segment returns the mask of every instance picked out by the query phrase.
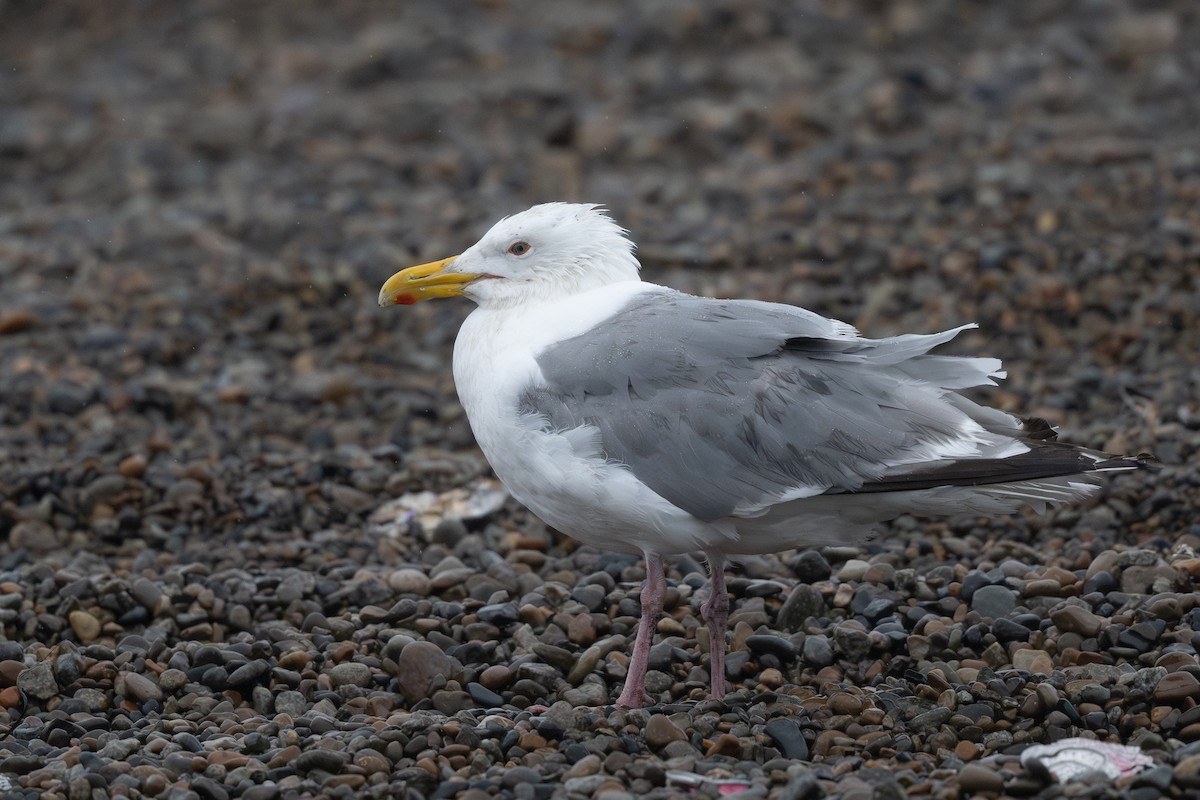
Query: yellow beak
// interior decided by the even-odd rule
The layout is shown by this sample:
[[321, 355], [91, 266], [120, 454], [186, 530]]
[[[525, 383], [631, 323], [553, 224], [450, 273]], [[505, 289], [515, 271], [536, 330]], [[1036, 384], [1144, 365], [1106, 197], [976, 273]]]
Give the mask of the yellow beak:
[[408, 268], [396, 273], [386, 281], [379, 293], [378, 303], [382, 307], [401, 304], [406, 305], [429, 299], [458, 296], [463, 295], [466, 286], [482, 276], [472, 273], [448, 272], [448, 268], [458, 257], [452, 257]]

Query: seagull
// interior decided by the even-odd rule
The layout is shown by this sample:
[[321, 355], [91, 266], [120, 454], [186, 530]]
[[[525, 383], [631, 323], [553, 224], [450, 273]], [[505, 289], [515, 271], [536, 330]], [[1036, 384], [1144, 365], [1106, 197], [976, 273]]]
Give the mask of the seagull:
[[380, 307], [462, 295], [478, 304], [459, 329], [452, 358], [455, 386], [480, 449], [513, 496], [551, 526], [588, 546], [643, 555], [646, 567], [637, 634], [618, 705], [637, 708], [655, 702], [644, 689], [649, 653], [665, 595], [664, 557], [703, 552], [712, 588], [700, 611], [710, 633], [711, 696], [726, 695], [725, 652], [729, 603], [724, 574], [728, 560], [792, 549], [861, 543], [876, 524], [903, 515], [1001, 514], [1078, 500], [1099, 491], [1097, 475], [1148, 467], [1149, 456], [1117, 457], [1058, 441], [1045, 420], [1025, 420], [973, 402], [958, 392], [1005, 377], [998, 359], [929, 354], [972, 324], [937, 333], [865, 339], [851, 326], [799, 307], [759, 301], [694, 296], [641, 280], [633, 242], [600, 205], [549, 203], [506, 217], [460, 255], [402, 270], [386, 280], [379, 294]]

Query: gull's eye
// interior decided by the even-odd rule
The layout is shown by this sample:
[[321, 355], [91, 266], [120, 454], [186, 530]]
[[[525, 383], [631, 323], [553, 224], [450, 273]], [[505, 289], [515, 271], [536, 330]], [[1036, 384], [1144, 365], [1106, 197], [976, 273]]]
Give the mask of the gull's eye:
[[512, 255], [517, 256], [522, 256], [527, 254], [531, 250], [531, 246], [526, 241], [516, 241], [508, 247], [507, 252]]

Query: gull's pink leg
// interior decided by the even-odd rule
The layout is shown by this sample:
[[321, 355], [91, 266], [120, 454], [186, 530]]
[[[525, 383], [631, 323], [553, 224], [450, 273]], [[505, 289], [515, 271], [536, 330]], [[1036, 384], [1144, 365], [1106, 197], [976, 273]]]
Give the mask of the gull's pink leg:
[[638, 630], [623, 690], [617, 701], [617, 705], [638, 709], [653, 702], [645, 690], [645, 679], [652, 642], [665, 600], [666, 584], [661, 555], [645, 552], [646, 577], [641, 594], [641, 611]]
[[707, 553], [710, 575], [711, 594], [702, 607], [701, 614], [708, 627], [710, 644], [711, 695], [713, 699], [722, 699], [727, 691], [725, 669], [726, 636], [729, 602], [725, 583], [724, 568], [725, 560], [723, 556]]

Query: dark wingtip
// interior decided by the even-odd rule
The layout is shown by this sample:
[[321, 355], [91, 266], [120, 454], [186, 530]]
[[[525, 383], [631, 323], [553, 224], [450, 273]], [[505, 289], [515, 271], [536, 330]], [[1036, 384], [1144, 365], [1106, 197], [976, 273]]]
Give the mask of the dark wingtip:
[[1057, 432], [1049, 422], [1043, 418], [1037, 417], [1029, 417], [1021, 420], [1024, 438], [1037, 441], [1055, 441], [1057, 438]]
[[1097, 462], [1091, 469], [1097, 471], [1120, 470], [1137, 470], [1158, 471], [1162, 469], [1162, 464], [1151, 454], [1143, 452], [1135, 456], [1112, 457]]
[[1137, 465], [1137, 469], [1143, 469], [1153, 471], [1160, 471], [1163, 467], [1162, 463], [1158, 461], [1153, 454], [1142, 452], [1133, 458]]

